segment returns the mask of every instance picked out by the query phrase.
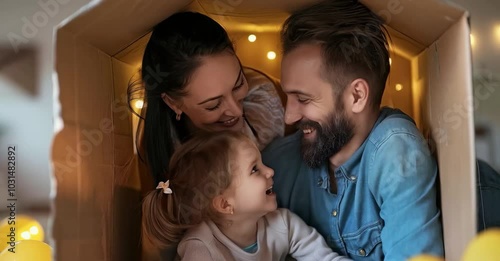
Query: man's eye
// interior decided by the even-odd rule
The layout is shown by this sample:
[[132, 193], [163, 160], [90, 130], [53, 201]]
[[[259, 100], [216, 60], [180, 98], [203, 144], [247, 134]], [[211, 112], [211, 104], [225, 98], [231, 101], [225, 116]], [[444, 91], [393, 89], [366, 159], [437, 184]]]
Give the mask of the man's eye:
[[257, 167], [255, 165], [252, 169], [251, 174], [255, 173], [259, 171]]
[[310, 99], [306, 98], [300, 98], [299, 96], [298, 101], [301, 103], [307, 103], [311, 100]]

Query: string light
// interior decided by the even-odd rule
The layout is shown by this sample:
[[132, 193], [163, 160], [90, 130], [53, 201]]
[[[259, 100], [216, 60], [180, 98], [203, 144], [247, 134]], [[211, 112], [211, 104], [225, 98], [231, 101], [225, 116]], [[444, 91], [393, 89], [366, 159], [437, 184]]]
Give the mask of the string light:
[[248, 41], [251, 42], [255, 42], [257, 37], [255, 36], [257, 35], [251, 34], [248, 36]]
[[134, 106], [138, 109], [142, 109], [144, 104], [143, 100], [137, 100], [134, 104]]
[[395, 87], [396, 91], [401, 91], [403, 89], [403, 85], [401, 84], [396, 84]]
[[267, 58], [270, 60], [274, 60], [276, 57], [276, 53], [273, 51], [269, 51], [267, 54]]

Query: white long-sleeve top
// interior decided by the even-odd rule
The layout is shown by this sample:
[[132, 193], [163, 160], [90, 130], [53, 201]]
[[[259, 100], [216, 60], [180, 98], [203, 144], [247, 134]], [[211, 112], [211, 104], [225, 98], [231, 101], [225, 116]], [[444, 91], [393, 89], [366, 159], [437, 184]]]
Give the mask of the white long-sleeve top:
[[201, 223], [201, 224], [189, 230], [178, 245], [178, 253], [181, 260], [212, 261], [229, 261], [284, 260], [288, 254], [300, 261], [317, 261], [321, 260], [336, 261], [345, 261], [352, 260], [345, 257], [340, 256], [329, 248], [320, 234], [313, 228], [309, 226], [296, 215], [286, 209], [279, 209], [269, 213], [259, 220], [257, 225], [258, 229], [257, 235], [258, 249], [255, 253], [247, 253], [225, 236], [214, 223], [210, 221]]

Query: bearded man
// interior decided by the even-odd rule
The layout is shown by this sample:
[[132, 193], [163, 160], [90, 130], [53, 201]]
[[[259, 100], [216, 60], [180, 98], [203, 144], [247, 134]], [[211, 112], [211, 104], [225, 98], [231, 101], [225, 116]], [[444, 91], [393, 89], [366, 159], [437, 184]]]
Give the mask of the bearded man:
[[274, 187], [279, 207], [289, 208], [322, 234], [332, 249], [355, 260], [404, 260], [422, 253], [439, 256], [444, 256], [440, 211], [437, 205], [437, 166], [423, 137], [410, 117], [396, 109], [380, 108], [383, 92], [390, 69], [386, 30], [381, 19], [358, 1], [346, 0], [322, 2], [292, 14], [284, 23], [282, 33], [283, 53], [281, 83], [287, 98], [285, 121], [298, 127], [297, 133], [277, 140], [268, 146], [263, 153], [264, 163], [275, 170]]

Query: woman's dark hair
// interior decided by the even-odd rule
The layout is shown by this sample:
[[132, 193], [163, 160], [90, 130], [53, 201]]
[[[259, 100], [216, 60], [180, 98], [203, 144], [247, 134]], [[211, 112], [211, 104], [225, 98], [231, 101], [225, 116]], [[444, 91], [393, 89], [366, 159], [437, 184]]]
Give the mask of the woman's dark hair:
[[234, 53], [234, 48], [225, 29], [219, 24], [207, 16], [194, 12], [180, 12], [169, 17], [155, 26], [144, 53], [141, 72], [142, 78], [142, 84], [145, 88], [144, 115], [144, 132], [138, 131], [138, 135], [143, 134], [138, 139], [143, 147], [147, 164], [156, 184], [160, 181], [165, 179], [170, 159], [178, 142], [182, 143], [189, 138], [190, 134], [187, 129], [185, 115], [179, 122], [175, 118], [176, 114], [162, 99], [162, 93], [175, 100], [187, 95], [185, 88], [194, 72], [201, 64], [201, 57], [217, 54], [227, 51]]

